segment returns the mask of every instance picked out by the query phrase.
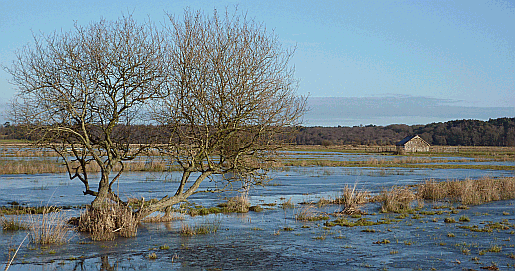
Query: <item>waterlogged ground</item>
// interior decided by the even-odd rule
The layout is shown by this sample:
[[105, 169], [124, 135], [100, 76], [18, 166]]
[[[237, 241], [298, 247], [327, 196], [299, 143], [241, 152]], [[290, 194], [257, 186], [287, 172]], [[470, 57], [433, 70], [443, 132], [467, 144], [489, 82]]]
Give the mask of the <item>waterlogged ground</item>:
[[[390, 186], [416, 184], [429, 179], [442, 180], [489, 177], [514, 176], [514, 171], [457, 169], [293, 167], [271, 173], [272, 180], [267, 186], [254, 188], [249, 194], [252, 205], [259, 204], [265, 208], [262, 212], [188, 217], [184, 220], [164, 223], [142, 223], [135, 238], [122, 238], [107, 242], [92, 242], [87, 235], [70, 232], [70, 243], [60, 246], [38, 247], [23, 245], [9, 270], [226, 270], [454, 270], [515, 269], [515, 201], [502, 201], [461, 209], [455, 204], [426, 202], [423, 208], [412, 214], [380, 214], [377, 202], [362, 208], [368, 215], [345, 218], [351, 222], [361, 221], [369, 226], [331, 226], [339, 217], [329, 215], [329, 220], [303, 222], [295, 220], [295, 215], [307, 208], [317, 212], [331, 214], [342, 209], [337, 205], [308, 207], [300, 203], [336, 197], [345, 185], [366, 189], [374, 193]], [[79, 181], [69, 181], [66, 174], [43, 174], [39, 175], [0, 175], [0, 206], [16, 201], [24, 205], [80, 206], [90, 202], [91, 198], [83, 195]], [[128, 173], [121, 179], [118, 191], [124, 197], [158, 198], [173, 192], [178, 176], [155, 173]], [[28, 232], [20, 231], [0, 233], [1, 263], [7, 263], [8, 248], [17, 246]], [[192, 203], [208, 207], [224, 202], [229, 195], [203, 194], [191, 198]], [[180, 235], [181, 224], [218, 228], [216, 233], [192, 236]], [[348, 155], [334, 153], [330, 160], [371, 159], [365, 155]], [[67, 216], [76, 216], [80, 210], [74, 208], [65, 211]], [[290, 200], [294, 204], [292, 208], [282, 208], [281, 204]], [[214, 186], [214, 182], [205, 182], [204, 187]], [[455, 223], [446, 223], [445, 218], [455, 220]], [[156, 259], [148, 259], [154, 252]], [[394, 159], [387, 155], [379, 158]]]

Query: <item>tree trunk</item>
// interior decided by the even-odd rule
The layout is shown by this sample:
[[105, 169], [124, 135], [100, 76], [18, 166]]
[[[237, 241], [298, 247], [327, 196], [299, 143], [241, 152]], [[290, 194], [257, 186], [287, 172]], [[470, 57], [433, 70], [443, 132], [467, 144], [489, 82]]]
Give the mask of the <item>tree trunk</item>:
[[92, 207], [96, 209], [100, 208], [105, 201], [109, 199], [110, 199], [109, 178], [109, 173], [103, 170], [102, 173], [101, 179], [99, 183], [98, 193], [97, 195], [91, 204]]

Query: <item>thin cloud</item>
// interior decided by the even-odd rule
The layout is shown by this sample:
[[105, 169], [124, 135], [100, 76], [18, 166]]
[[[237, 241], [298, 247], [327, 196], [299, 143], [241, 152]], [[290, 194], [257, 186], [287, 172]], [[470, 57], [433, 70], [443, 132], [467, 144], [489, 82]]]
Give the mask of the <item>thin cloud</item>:
[[425, 124], [433, 122], [439, 122], [458, 119], [470, 119], [487, 120], [491, 118], [507, 117], [511, 117], [515, 116], [515, 107], [474, 107], [457, 105], [459, 101], [418, 96], [394, 95], [396, 96], [374, 97], [313, 97], [308, 99], [308, 105], [311, 110], [305, 114], [305, 126], [349, 126], [374, 124], [383, 126], [396, 123], [413, 124]]

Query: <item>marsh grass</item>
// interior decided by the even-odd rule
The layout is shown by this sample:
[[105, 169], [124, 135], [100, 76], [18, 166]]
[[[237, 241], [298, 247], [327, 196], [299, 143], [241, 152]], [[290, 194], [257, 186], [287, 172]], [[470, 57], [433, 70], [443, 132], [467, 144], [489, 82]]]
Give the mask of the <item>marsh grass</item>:
[[147, 217], [142, 220], [142, 222], [151, 223], [167, 222], [183, 220], [185, 219], [185, 215], [181, 213], [175, 212], [168, 212], [161, 215], [159, 215]]
[[28, 227], [27, 223], [23, 221], [21, 217], [19, 216], [13, 216], [9, 218], [3, 217], [0, 218], [0, 227], [1, 225], [3, 231], [13, 231], [26, 230]]
[[493, 201], [513, 199], [515, 198], [515, 177], [495, 178], [490, 178], [486, 177], [484, 178], [472, 180], [472, 179], [437, 182], [433, 180], [429, 180], [424, 183], [417, 186], [417, 194], [423, 199], [436, 201], [447, 200], [467, 205], [476, 205]]
[[326, 214], [318, 212], [313, 205], [309, 205], [302, 208], [299, 213], [295, 214], [295, 219], [299, 221], [314, 221], [327, 220], [330, 218]]
[[292, 202], [292, 198], [290, 197], [286, 202], [285, 200], [282, 204], [281, 202], [281, 208], [285, 209], [289, 209], [294, 208], [294, 204]]
[[369, 191], [362, 189], [356, 189], [357, 183], [351, 188], [350, 186], [346, 185], [343, 189], [340, 196], [336, 197], [333, 203], [338, 204], [343, 204], [344, 208], [342, 213], [347, 214], [360, 213], [359, 206], [369, 202], [370, 200], [370, 195]]
[[[394, 186], [389, 189], [385, 189], [377, 196], [376, 200], [381, 203], [381, 212], [386, 213], [390, 212], [399, 213], [409, 212], [413, 211], [412, 206], [412, 202], [418, 198], [411, 188], [407, 187], [398, 186]], [[423, 202], [419, 200], [418, 203], [420, 204]]]
[[207, 234], [216, 233], [220, 227], [221, 221], [221, 219], [216, 219], [212, 221], [207, 220], [204, 222], [200, 224], [190, 225], [186, 223], [181, 223], [180, 234], [190, 236], [196, 235]]
[[[63, 162], [55, 159], [18, 159], [13, 162], [13, 160], [7, 159], [0, 159], [0, 174], [30, 174], [53, 173], [63, 173], [67, 172], [66, 167], [64, 166]], [[124, 163], [124, 171], [139, 171], [162, 172], [168, 169], [174, 170], [176, 167], [169, 167], [165, 161], [155, 161], [151, 162], [145, 161], [135, 161]], [[100, 172], [100, 167], [95, 164], [88, 164], [87, 167], [88, 172]], [[113, 171], [119, 171], [122, 167], [116, 166]]]
[[117, 235], [124, 237], [132, 237], [136, 235], [137, 231], [138, 221], [136, 217], [134, 216], [131, 208], [127, 206], [123, 206], [115, 203], [106, 201], [101, 208], [97, 208], [87, 207], [85, 211], [81, 215], [78, 222], [78, 230], [81, 231], [90, 233], [92, 240], [98, 241], [103, 240], [114, 240]]
[[28, 229], [29, 231], [29, 239], [31, 243], [40, 245], [57, 244], [62, 244], [68, 242], [69, 239], [68, 236], [71, 229], [67, 223], [67, 219], [62, 211], [55, 211], [55, 207], [49, 207], [40, 214], [33, 215], [29, 215]]
[[231, 212], [246, 213], [248, 212], [250, 207], [250, 203], [247, 195], [246, 194], [242, 194], [231, 198], [230, 197], [226, 203], [219, 204], [218, 207], [222, 208], [221, 212]]

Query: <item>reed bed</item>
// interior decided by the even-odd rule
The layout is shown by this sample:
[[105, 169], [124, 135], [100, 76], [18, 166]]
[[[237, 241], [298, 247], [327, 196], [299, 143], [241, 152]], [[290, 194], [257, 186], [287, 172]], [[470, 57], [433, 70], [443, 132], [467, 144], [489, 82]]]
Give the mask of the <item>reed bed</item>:
[[513, 199], [515, 198], [515, 177], [497, 178], [491, 178], [485, 177], [485, 178], [473, 180], [472, 179], [437, 182], [433, 180], [429, 180], [424, 183], [417, 186], [417, 192], [420, 197], [427, 200], [433, 200], [438, 201], [443, 200], [447, 200], [467, 205], [476, 205], [493, 201]]
[[191, 236], [196, 235], [207, 234], [216, 233], [220, 227], [221, 221], [220, 219], [215, 219], [212, 221], [206, 220], [204, 223], [198, 224], [193, 225], [193, 226], [186, 223], [181, 223], [180, 234], [185, 235]]
[[185, 219], [185, 215], [181, 213], [175, 212], [167, 212], [169, 213], [165, 213], [162, 215], [158, 215], [147, 217], [142, 220], [142, 222], [150, 223], [154, 223], [167, 222], [184, 220]]
[[441, 169], [480, 169], [503, 170], [515, 170], [515, 166], [495, 165], [485, 165], [463, 164], [448, 164], [452, 162], [462, 162], [466, 161], [462, 159], [446, 160], [431, 160], [424, 158], [419, 160], [415, 158], [409, 159], [399, 159], [387, 160], [371, 159], [363, 161], [336, 161], [320, 159], [301, 159], [303, 158], [293, 159], [289, 158], [282, 161], [278, 168], [291, 166], [302, 167], [316, 166], [321, 167], [382, 167], [387, 168], [391, 167], [402, 168], [418, 168]]
[[[50, 159], [13, 160], [0, 159], [0, 174], [30, 174], [53, 173], [65, 173], [67, 172], [66, 168], [62, 162], [56, 160]], [[160, 172], [168, 170], [174, 170], [174, 167], [169, 167], [165, 161], [136, 161], [132, 162], [124, 163], [124, 170], [129, 171], [139, 171]], [[96, 164], [88, 164], [87, 167], [88, 172], [100, 172], [100, 167]], [[121, 166], [117, 166], [112, 170], [115, 172], [120, 170]]]
[[303, 222], [311, 221], [328, 220], [329, 218], [327, 215], [316, 210], [316, 208], [312, 205], [307, 205], [302, 208], [296, 215], [295, 213], [295, 219], [298, 221], [305, 221]]

